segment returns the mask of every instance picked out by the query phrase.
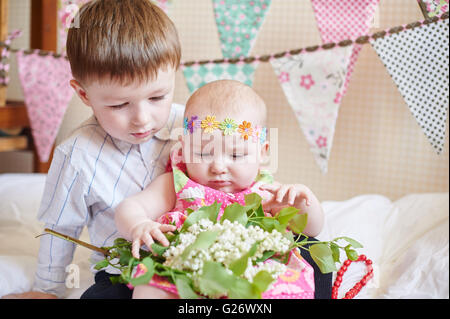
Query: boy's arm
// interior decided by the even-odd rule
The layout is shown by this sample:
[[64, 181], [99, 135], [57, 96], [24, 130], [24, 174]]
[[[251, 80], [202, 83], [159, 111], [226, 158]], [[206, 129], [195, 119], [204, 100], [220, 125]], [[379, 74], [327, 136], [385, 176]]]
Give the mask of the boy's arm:
[[[87, 220], [88, 209], [84, 194], [86, 189], [86, 185], [80, 173], [71, 165], [67, 156], [56, 148], [53, 158], [47, 177], [38, 215], [39, 221], [43, 222], [45, 227], [65, 234], [75, 238], [79, 238], [81, 232], [85, 225]], [[75, 245], [65, 240], [49, 235], [40, 236], [40, 244], [37, 267], [34, 284], [32, 290], [55, 295], [59, 297], [63, 297], [66, 289], [65, 280], [67, 275], [66, 268], [72, 262], [75, 249]]]
[[163, 214], [171, 210], [175, 207], [176, 195], [174, 191], [173, 178], [172, 173], [166, 173], [159, 176], [150, 183], [143, 191], [125, 199], [115, 208], [115, 220], [118, 231], [128, 240], [132, 240], [133, 229], [140, 224], [149, 221], [155, 221]]

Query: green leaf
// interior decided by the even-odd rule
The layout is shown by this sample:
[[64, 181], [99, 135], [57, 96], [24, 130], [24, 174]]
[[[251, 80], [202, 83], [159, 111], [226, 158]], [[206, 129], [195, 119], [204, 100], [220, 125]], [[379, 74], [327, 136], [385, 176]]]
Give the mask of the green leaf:
[[128, 265], [130, 261], [133, 257], [130, 249], [122, 248], [124, 249], [120, 248], [118, 250], [119, 255], [120, 253], [119, 264], [123, 266], [124, 266]]
[[253, 284], [258, 290], [261, 293], [267, 290], [268, 286], [274, 281], [274, 278], [267, 271], [263, 270], [260, 270], [253, 278]]
[[281, 224], [275, 218], [271, 217], [260, 218], [260, 227], [266, 231], [270, 233], [272, 230], [277, 228]]
[[251, 283], [247, 280], [240, 277], [234, 277], [231, 289], [229, 289], [228, 297], [231, 299], [261, 299], [261, 292], [259, 291], [258, 290], [256, 286]]
[[334, 243], [330, 243], [330, 248], [332, 252], [332, 255], [334, 262], [340, 262], [340, 250], [338, 245]]
[[353, 239], [348, 237], [343, 236], [335, 239], [332, 241], [338, 241], [336, 240], [342, 239], [346, 241], [354, 248], [363, 248], [363, 245], [361, 244], [357, 241]]
[[289, 223], [289, 227], [294, 233], [298, 234], [302, 233], [305, 228], [307, 224], [307, 214], [305, 213], [303, 214], [297, 214], [291, 219]]
[[243, 254], [240, 258], [234, 261], [229, 265], [229, 269], [235, 274], [233, 275], [239, 276], [243, 274], [247, 268], [248, 264], [248, 259], [252, 257], [256, 252], [258, 246], [260, 242], [255, 242], [247, 253]]
[[181, 299], [198, 299], [201, 297], [200, 296], [196, 294], [192, 287], [192, 280], [186, 275], [176, 275], [175, 278], [175, 284], [177, 288], [178, 293]]
[[259, 195], [255, 193], [244, 195], [245, 205], [247, 208], [247, 210], [253, 209], [254, 210], [260, 207], [261, 205], [262, 199]]
[[183, 260], [187, 258], [190, 252], [195, 249], [206, 249], [210, 247], [213, 244], [217, 237], [219, 232], [217, 231], [206, 231], [199, 233], [199, 234], [196, 239], [192, 244], [185, 248], [185, 249], [181, 255], [181, 257]]
[[157, 243], [153, 243], [151, 246], [152, 250], [159, 256], [162, 256], [165, 251], [169, 248], [168, 246], [166, 247], [161, 245]]
[[99, 270], [108, 266], [109, 264], [108, 260], [105, 259], [97, 263], [96, 264], [94, 267], [96, 270]]
[[310, 246], [309, 250], [312, 258], [319, 268], [322, 273], [328, 273], [332, 272], [337, 271], [337, 269], [332, 256], [332, 252], [330, 248], [329, 248], [327, 244], [315, 244]]
[[139, 285], [147, 284], [152, 279], [154, 272], [154, 264], [153, 260], [149, 257], [147, 257], [143, 259], [141, 263], [147, 268], [147, 272], [144, 274], [135, 278], [131, 278], [130, 280], [130, 284], [131, 284], [135, 287]]
[[248, 218], [246, 213], [247, 211], [246, 207], [243, 206], [237, 203], [232, 203], [234, 204], [229, 205], [225, 208], [224, 212], [220, 220], [222, 224], [224, 220], [228, 220], [232, 222], [236, 221], [245, 226], [247, 224]]
[[283, 237], [289, 240], [290, 244], [290, 245], [294, 244], [295, 241], [294, 236], [292, 231], [287, 231], [289, 232], [285, 232], [283, 235]]
[[285, 207], [277, 213], [276, 218], [279, 222], [279, 223], [283, 225], [287, 225], [289, 222], [300, 210], [294, 207]]
[[198, 278], [200, 292], [212, 298], [227, 295], [229, 291], [232, 287], [236, 276], [229, 274], [226, 270], [221, 264], [216, 262], [206, 261], [204, 265], [202, 274]]
[[347, 258], [353, 261], [357, 260], [358, 258], [358, 254], [355, 250], [351, 249], [351, 245], [347, 245], [344, 249], [346, 253]]
[[213, 202], [215, 203], [209, 206], [204, 206], [199, 209], [196, 211], [189, 214], [185, 221], [181, 230], [181, 232], [185, 230], [202, 219], [208, 219], [215, 223], [217, 222], [217, 217], [220, 210], [221, 204], [222, 203]]
[[131, 246], [131, 243], [125, 239], [123, 238], [116, 238], [114, 241], [114, 246], [125, 245], [130, 244]]
[[263, 256], [257, 259], [255, 262], [262, 262], [272, 257], [276, 252], [274, 251], [265, 251], [263, 254]]

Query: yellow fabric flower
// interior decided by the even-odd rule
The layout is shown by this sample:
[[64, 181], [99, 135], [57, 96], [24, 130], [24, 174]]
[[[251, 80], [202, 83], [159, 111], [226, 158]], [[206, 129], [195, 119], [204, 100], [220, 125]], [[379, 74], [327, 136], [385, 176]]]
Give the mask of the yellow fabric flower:
[[201, 122], [201, 128], [207, 133], [211, 133], [216, 129], [218, 129], [220, 123], [217, 121], [215, 116], [208, 116], [203, 120]]
[[251, 123], [246, 121], [243, 121], [243, 122], [239, 127], [238, 131], [244, 139], [244, 140], [248, 140], [249, 136], [252, 136], [253, 134], [253, 128], [251, 127]]

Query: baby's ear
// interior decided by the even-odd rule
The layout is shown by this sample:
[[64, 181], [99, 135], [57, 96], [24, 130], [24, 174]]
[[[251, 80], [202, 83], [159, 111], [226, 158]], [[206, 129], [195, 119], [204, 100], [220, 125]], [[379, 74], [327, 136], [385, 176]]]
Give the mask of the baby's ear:
[[269, 143], [270, 142], [266, 141], [260, 146], [260, 164], [262, 165], [266, 165], [269, 161]]
[[92, 107], [92, 105], [87, 95], [86, 91], [78, 81], [74, 79], [73, 79], [71, 80], [70, 81], [70, 85], [75, 91], [84, 104], [85, 104], [90, 107]]

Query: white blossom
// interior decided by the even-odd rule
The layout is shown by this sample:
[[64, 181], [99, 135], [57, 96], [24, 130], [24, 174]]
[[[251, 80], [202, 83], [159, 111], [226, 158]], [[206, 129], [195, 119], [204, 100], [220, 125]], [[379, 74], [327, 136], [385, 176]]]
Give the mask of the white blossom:
[[[208, 219], [202, 219], [191, 226], [184, 232], [180, 233], [179, 242], [178, 246], [170, 246], [163, 255], [166, 259], [164, 265], [177, 269], [185, 271], [191, 271], [195, 285], [196, 279], [201, 273], [205, 261], [212, 261], [222, 263], [229, 273], [233, 273], [228, 268], [231, 263], [240, 258], [249, 251], [254, 244], [259, 241], [256, 252], [248, 261], [248, 266], [242, 277], [252, 282], [253, 278], [259, 271], [264, 270], [271, 274], [275, 279], [286, 270], [286, 266], [278, 262], [271, 262], [259, 263], [253, 265], [258, 258], [262, 257], [265, 251], [275, 251], [283, 254], [288, 251], [290, 244], [289, 240], [283, 237], [281, 233], [275, 230], [270, 233], [257, 226], [250, 226], [247, 228], [235, 221], [233, 223], [228, 220], [224, 220], [223, 223], [214, 223]], [[187, 247], [194, 243], [198, 235], [205, 231], [214, 231], [218, 233], [214, 243], [205, 250], [193, 249], [184, 260], [181, 256]]]

